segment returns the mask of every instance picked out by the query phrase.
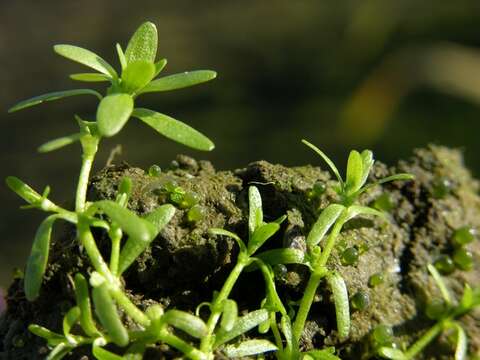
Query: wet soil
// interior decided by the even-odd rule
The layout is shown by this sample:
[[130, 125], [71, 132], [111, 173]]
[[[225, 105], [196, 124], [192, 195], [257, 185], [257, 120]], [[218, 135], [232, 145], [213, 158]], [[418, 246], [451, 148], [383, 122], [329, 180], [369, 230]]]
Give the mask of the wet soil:
[[[387, 220], [366, 218], [356, 219], [346, 225], [328, 266], [338, 270], [345, 278], [350, 297], [361, 291], [369, 296], [369, 304], [365, 310], [352, 312], [352, 326], [349, 338], [341, 342], [337, 337], [333, 304], [326, 286], [321, 285], [302, 338], [303, 349], [335, 345], [343, 359], [371, 359], [370, 338], [371, 329], [380, 324], [392, 325], [399, 345], [411, 343], [434, 323], [424, 315], [425, 301], [441, 295], [426, 270], [426, 264], [434, 262], [439, 256], [453, 253], [452, 236], [454, 230], [465, 225], [480, 228], [480, 198], [477, 194], [479, 185], [464, 166], [460, 151], [437, 146], [416, 150], [412, 157], [391, 168], [377, 162], [370, 180], [399, 172], [412, 172], [417, 178], [410, 182], [396, 182], [376, 188], [362, 197], [361, 202], [369, 206], [382, 201], [389, 208]], [[165, 307], [193, 311], [200, 302], [210, 300], [214, 290], [219, 290], [238, 254], [235, 244], [227, 238], [208, 235], [208, 228], [221, 227], [245, 237], [247, 233], [247, 191], [249, 184], [257, 186], [263, 198], [266, 222], [287, 214], [281, 230], [264, 248], [289, 247], [305, 249], [305, 237], [321, 210], [335, 198], [334, 183], [326, 170], [318, 167], [308, 166], [290, 168], [261, 161], [252, 163], [243, 169], [231, 171], [216, 171], [210, 163], [180, 155], [172, 166], [156, 177], [149, 176], [145, 171], [125, 164], [105, 168], [92, 179], [88, 196], [92, 200], [114, 198], [121, 177], [130, 176], [135, 186], [128, 207], [142, 216], [169, 200], [160, 190], [167, 181], [174, 181], [184, 189], [200, 194], [200, 203], [206, 210], [205, 218], [196, 222], [188, 221], [186, 210], [179, 209], [170, 223], [124, 275], [125, 289], [141, 309], [158, 302]], [[36, 323], [53, 330], [60, 330], [62, 316], [73, 304], [72, 276], [77, 272], [89, 273], [90, 269], [88, 261], [76, 243], [74, 228], [65, 224], [53, 244], [46, 276], [39, 299], [30, 303], [24, 297], [22, 279], [15, 279], [7, 294], [7, 311], [0, 320], [0, 359], [42, 359], [48, 351], [43, 341], [28, 332], [27, 324]], [[243, 273], [232, 294], [243, 312], [257, 309], [264, 295], [263, 279], [258, 272]], [[474, 253], [475, 267], [469, 271], [456, 270], [444, 278], [455, 297], [460, 297], [465, 283], [480, 286], [480, 243], [476, 241], [467, 246]], [[278, 279], [279, 292], [284, 299], [297, 300], [301, 297], [308, 273], [304, 267], [291, 265]], [[469, 349], [472, 354], [480, 352], [480, 312], [473, 312], [460, 319], [469, 336]], [[419, 359], [451, 359], [453, 348], [447, 336], [441, 336], [429, 346]], [[340, 260], [340, 253], [347, 247], [356, 247], [361, 254], [356, 264], [344, 267]], [[160, 346], [147, 352], [145, 359], [172, 359], [179, 355], [167, 347]], [[98, 230], [94, 235], [104, 255], [109, 253], [109, 239]], [[316, 182], [324, 182], [328, 190], [319, 197], [311, 197], [311, 189]], [[69, 359], [94, 359], [86, 348], [69, 355]], [[385, 280], [377, 286], [369, 286], [369, 278], [380, 272]]]

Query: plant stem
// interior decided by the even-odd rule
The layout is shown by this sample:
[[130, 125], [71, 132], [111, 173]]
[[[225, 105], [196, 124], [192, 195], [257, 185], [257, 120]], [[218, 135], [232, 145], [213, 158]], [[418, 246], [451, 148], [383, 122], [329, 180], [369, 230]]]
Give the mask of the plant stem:
[[208, 358], [206, 354], [201, 351], [179, 338], [173, 334], [164, 329], [163, 328], [158, 337], [162, 341], [181, 351], [185, 356], [193, 360], [207, 360]]
[[149, 318], [137, 307], [136, 307], [120, 288], [117, 288], [110, 291], [111, 295], [115, 300], [120, 307], [134, 320], [139, 324], [145, 327], [149, 326], [151, 322]]
[[438, 322], [432, 327], [418, 340], [405, 352], [406, 359], [412, 359], [426, 347], [433, 339], [439, 335], [444, 328], [445, 320], [443, 320]]
[[89, 178], [95, 156], [98, 148], [99, 138], [95, 136], [89, 134], [84, 136], [81, 140], [83, 152], [82, 157], [82, 164], [77, 186], [75, 209], [77, 213], [82, 213], [85, 209], [86, 197], [87, 193]]
[[313, 265], [313, 271], [310, 276], [309, 280], [300, 304], [293, 326], [293, 337], [297, 343], [298, 343], [302, 334], [308, 314], [313, 303], [317, 289], [320, 283], [321, 279], [327, 275], [328, 271], [326, 267], [330, 254], [334, 247], [337, 238], [341, 230], [347, 219], [348, 211], [347, 207], [342, 213], [335, 223], [327, 239], [326, 244], [319, 258]]
[[109, 233], [111, 240], [112, 246], [111, 250], [110, 265], [110, 270], [114, 276], [118, 276], [118, 268], [120, 252], [121, 239], [123, 235], [121, 230], [116, 223], [112, 223]]
[[242, 253], [240, 253], [237, 263], [229, 275], [220, 292], [215, 299], [211, 307], [212, 311], [207, 323], [207, 335], [202, 340], [200, 350], [208, 355], [208, 359], [213, 358], [212, 351], [214, 330], [222, 313], [223, 302], [227, 300], [236, 282], [244, 268], [248, 264], [250, 259]]

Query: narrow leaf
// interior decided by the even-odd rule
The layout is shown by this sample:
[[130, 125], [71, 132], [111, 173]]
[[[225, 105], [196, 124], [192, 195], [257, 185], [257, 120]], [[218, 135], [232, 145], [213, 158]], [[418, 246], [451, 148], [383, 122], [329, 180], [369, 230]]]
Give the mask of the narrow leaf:
[[452, 305], [452, 298], [450, 292], [447, 287], [442, 277], [435, 267], [431, 264], [427, 264], [427, 268], [437, 285], [441, 293], [443, 298], [448, 305]]
[[119, 60], [119, 61], [121, 65], [122, 71], [127, 67], [127, 61], [124, 53], [122, 48], [120, 44], [117, 43], [116, 46], [117, 53]]
[[65, 338], [67, 338], [69, 342], [75, 344], [76, 342], [70, 334], [70, 332], [72, 328], [77, 322], [79, 318], [81, 313], [80, 308], [76, 306], [76, 307], [71, 308], [66, 314], [63, 319], [63, 331]]
[[307, 237], [307, 242], [308, 246], [314, 246], [318, 244], [323, 238], [327, 232], [339, 217], [345, 208], [343, 205], [337, 204], [332, 204], [325, 208], [322, 212], [310, 231]]
[[238, 309], [237, 304], [234, 300], [228, 299], [224, 301], [224, 303], [221, 321], [220, 326], [223, 330], [227, 331], [231, 331], [232, 330], [234, 325], [238, 318]]
[[78, 273], [74, 277], [75, 292], [75, 296], [77, 305], [80, 309], [80, 323], [82, 328], [87, 335], [93, 337], [99, 335], [99, 333], [94, 322], [92, 315], [90, 298], [88, 289], [88, 285], [87, 281], [82, 274]]
[[268, 250], [255, 256], [260, 259], [264, 262], [270, 265], [283, 264], [303, 264], [305, 255], [303, 251], [295, 248], [280, 248], [278, 249]]
[[253, 255], [260, 247], [280, 229], [280, 225], [276, 223], [268, 223], [257, 228], [250, 238], [248, 245], [248, 251], [249, 255]]
[[352, 194], [361, 188], [362, 184], [362, 179], [364, 174], [363, 169], [363, 160], [359, 152], [355, 150], [352, 150], [349, 155], [347, 164], [346, 181], [345, 187], [348, 194]]
[[463, 330], [462, 326], [457, 323], [453, 323], [457, 333], [457, 341], [455, 355], [455, 360], [464, 360], [467, 358], [468, 342], [467, 336], [464, 329]]
[[353, 205], [348, 208], [348, 210], [347, 221], [354, 218], [359, 215], [368, 215], [380, 217], [384, 218], [385, 214], [382, 212], [370, 207], [357, 205]]
[[275, 284], [273, 271], [272, 268], [260, 260], [257, 259], [257, 263], [261, 270], [264, 278], [266, 289], [266, 303], [261, 307], [266, 309], [270, 312], [279, 312], [283, 315], [288, 314], [281, 300], [278, 295]]
[[223, 229], [217, 228], [213, 228], [209, 229], [209, 234], [225, 236], [235, 239], [238, 244], [240, 248], [241, 252], [246, 252], [246, 247], [244, 243], [240, 238], [239, 236], [229, 231]]
[[82, 64], [86, 66], [94, 69], [100, 72], [113, 78], [119, 77], [118, 76], [114, 68], [103, 59], [92, 51], [77, 46], [61, 44], [54, 46], [54, 51], [58, 54], [66, 58], [71, 60]]
[[256, 229], [263, 224], [263, 216], [262, 201], [261, 196], [258, 190], [255, 186], [250, 186], [248, 191], [249, 203], [249, 236], [251, 237]]
[[34, 324], [32, 324], [28, 326], [28, 330], [35, 335], [41, 337], [46, 340], [49, 346], [55, 346], [64, 341], [66, 339], [62, 335], [51, 331], [41, 326]]
[[129, 63], [125, 69], [122, 73], [122, 89], [126, 92], [133, 93], [140, 89], [144, 87], [151, 81], [154, 76], [155, 71], [155, 67], [153, 63], [144, 61], [134, 61], [136, 62]]
[[323, 152], [314, 145], [309, 142], [305, 140], [302, 140], [302, 144], [303, 143], [309, 147], [319, 155], [320, 155], [330, 168], [336, 177], [340, 184], [343, 189], [344, 183], [337, 168], [331, 159]]
[[110, 76], [104, 74], [96, 73], [77, 73], [69, 75], [71, 76], [69, 77], [73, 80], [84, 82], [102, 82], [109, 81], [111, 80]]
[[334, 356], [335, 350], [332, 346], [328, 348], [320, 350], [314, 350], [306, 352], [305, 354], [311, 357], [311, 359], [316, 360], [341, 360], [340, 358], [335, 355]]
[[93, 301], [95, 306], [95, 312], [102, 325], [106, 330], [114, 343], [119, 346], [126, 346], [129, 342], [129, 336], [127, 331], [123, 325], [116, 308], [115, 304], [108, 291], [107, 285], [104, 283], [99, 286], [94, 288], [92, 292]]
[[27, 300], [32, 301], [38, 297], [41, 286], [47, 265], [50, 247], [50, 242], [52, 227], [58, 216], [56, 215], [51, 215], [44, 220], [40, 225], [36, 233], [29, 258], [28, 257], [26, 268], [24, 282], [24, 289]]
[[18, 178], [13, 176], [8, 176], [6, 179], [6, 183], [9, 188], [28, 203], [31, 204], [36, 203], [42, 199], [41, 195], [33, 189], [28, 185]]
[[459, 306], [461, 312], [470, 310], [474, 304], [474, 293], [472, 289], [468, 283], [464, 284], [464, 289], [462, 297]]
[[195, 149], [205, 151], [210, 151], [214, 149], [214, 144], [204, 135], [182, 122], [163, 114], [146, 109], [140, 108], [136, 108], [133, 112], [133, 116], [136, 117], [166, 137], [172, 140]]
[[122, 94], [118, 93], [118, 94], [109, 95], [102, 99], [98, 107], [96, 118], [97, 116], [98, 130], [102, 136], [109, 137], [118, 133], [126, 123], [131, 115], [133, 110], [134, 102], [131, 96], [127, 94]]
[[333, 295], [335, 306], [337, 324], [337, 328], [339, 335], [341, 339], [348, 337], [350, 329], [350, 321], [349, 304], [347, 288], [343, 279], [339, 274], [335, 272], [326, 278], [330, 286]]
[[18, 103], [8, 110], [9, 114], [10, 113], [43, 103], [43, 102], [52, 101], [67, 97], [79, 95], [93, 95], [102, 100], [102, 96], [97, 92], [93, 90], [89, 89], [74, 89], [72, 90], [68, 90], [48, 93], [24, 100]]
[[152, 225], [153, 230], [148, 229], [150, 235], [146, 238], [131, 235], [121, 250], [119, 261], [119, 274], [123, 273], [150, 244], [160, 232], [168, 223], [171, 220], [175, 213], [175, 209], [170, 203], [159, 207], [145, 217], [145, 221]]
[[366, 183], [367, 180], [374, 163], [374, 160], [372, 151], [368, 150], [364, 150], [361, 154], [363, 165], [363, 174], [361, 182], [362, 186]]
[[261, 323], [267, 320], [269, 315], [267, 309], [261, 309], [249, 313], [239, 318], [235, 324], [231, 331], [227, 331], [220, 329], [216, 335], [215, 344], [215, 348], [243, 334], [256, 327]]
[[207, 335], [207, 327], [203, 320], [198, 317], [183, 311], [173, 309], [166, 312], [162, 318], [162, 320], [174, 327], [179, 329], [196, 338], [200, 339]]
[[81, 135], [77, 133], [78, 134], [74, 134], [62, 137], [49, 141], [48, 142], [41, 145], [38, 149], [39, 152], [42, 153], [50, 152], [56, 150], [74, 143], [80, 140]]
[[140, 93], [160, 92], [174, 90], [192, 86], [206, 82], [214, 79], [217, 75], [216, 71], [204, 70], [198, 70], [171, 75], [157, 79], [153, 81], [140, 91]]
[[154, 77], [155, 77], [164, 69], [167, 64], [167, 59], [162, 59], [155, 63], [155, 70]]
[[95, 345], [93, 345], [92, 350], [92, 352], [96, 359], [101, 360], [120, 360], [124, 359], [123, 357], [106, 350], [99, 346]]
[[385, 347], [381, 347], [378, 352], [379, 354], [380, 355], [388, 359], [395, 360], [408, 360], [408, 358], [402, 351], [398, 349]]
[[238, 344], [225, 346], [223, 351], [227, 357], [232, 358], [237, 357], [241, 357], [253, 355], [260, 354], [272, 351], [276, 351], [278, 348], [274, 344], [267, 340], [247, 340]]
[[73, 346], [69, 345], [65, 343], [61, 343], [57, 345], [53, 349], [44, 360], [60, 360], [70, 353], [73, 350]]
[[135, 61], [145, 61], [153, 63], [155, 59], [157, 51], [158, 36], [156, 27], [153, 23], [149, 22], [145, 22], [139, 27], [133, 35], [128, 44], [125, 54], [126, 59], [129, 64]]
[[381, 184], [394, 181], [401, 181], [414, 180], [415, 178], [416, 177], [412, 174], [406, 173], [400, 173], [382, 179], [377, 182], [377, 184]]

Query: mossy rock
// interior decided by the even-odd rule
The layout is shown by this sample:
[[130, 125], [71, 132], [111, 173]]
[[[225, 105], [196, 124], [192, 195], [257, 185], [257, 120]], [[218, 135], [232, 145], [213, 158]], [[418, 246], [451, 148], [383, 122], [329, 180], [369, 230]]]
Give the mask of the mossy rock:
[[[400, 172], [414, 173], [416, 180], [409, 182], [396, 182], [376, 188], [362, 197], [361, 202], [370, 205], [383, 195], [391, 205], [386, 219], [358, 218], [345, 226], [329, 264], [330, 268], [338, 270], [345, 279], [350, 297], [359, 292], [367, 293], [370, 305], [364, 310], [352, 311], [352, 326], [349, 338], [342, 341], [337, 338], [333, 302], [323, 283], [320, 287], [302, 338], [302, 348], [308, 349], [334, 345], [343, 359], [371, 359], [370, 333], [379, 323], [392, 326], [399, 344], [410, 344], [433, 324], [424, 314], [426, 300], [441, 296], [425, 267], [440, 255], [453, 253], [451, 238], [455, 229], [466, 225], [480, 228], [480, 200], [477, 183], [465, 168], [459, 151], [436, 146], [416, 151], [411, 159], [391, 168], [377, 162], [370, 180]], [[172, 167], [153, 178], [143, 170], [124, 165], [106, 167], [90, 181], [89, 199], [113, 199], [122, 176], [130, 176], [135, 186], [128, 206], [139, 214], [148, 213], [169, 199], [158, 191], [167, 181], [174, 181], [185, 190], [197, 192], [206, 213], [202, 221], [189, 222], [185, 210], [178, 209], [173, 219], [152, 244], [125, 274], [124, 279], [128, 294], [141, 309], [158, 302], [165, 307], [193, 311], [200, 302], [210, 300], [214, 290], [218, 290], [232, 267], [237, 253], [236, 245], [230, 239], [209, 235], [208, 228], [222, 227], [243, 236], [247, 235], [247, 188], [252, 184], [257, 186], [263, 197], [265, 220], [272, 220], [287, 213], [282, 230], [266, 244], [265, 248], [286, 247], [305, 249], [305, 237], [322, 208], [334, 199], [333, 182], [328, 173], [317, 167], [307, 166], [290, 168], [261, 161], [235, 171], [215, 171], [210, 163], [179, 156]], [[53, 244], [47, 273], [39, 299], [31, 303], [24, 298], [21, 279], [15, 280], [8, 291], [8, 309], [0, 321], [0, 359], [42, 359], [48, 351], [44, 342], [26, 331], [28, 324], [36, 323], [54, 330], [60, 330], [62, 316], [74, 302], [71, 277], [78, 271], [86, 273], [90, 270], [88, 261], [76, 244], [74, 229], [67, 225]], [[231, 294], [242, 311], [255, 310], [264, 296], [263, 280], [259, 272], [244, 273]], [[465, 283], [480, 286], [480, 243], [476, 241], [467, 246], [474, 254], [475, 267], [470, 271], [456, 270], [444, 278], [456, 299], [460, 297]], [[301, 297], [308, 273], [304, 267], [290, 265], [278, 281], [279, 292], [283, 298], [296, 300]], [[478, 310], [459, 319], [469, 335], [469, 352], [474, 354], [480, 353], [480, 314]], [[426, 349], [419, 359], [452, 359], [453, 349], [446, 336], [440, 336]], [[146, 352], [145, 359], [172, 359], [180, 355], [163, 344]], [[342, 266], [341, 253], [347, 247], [356, 247], [361, 255], [354, 265]], [[104, 255], [109, 253], [109, 240], [100, 230], [94, 234]], [[311, 188], [318, 181], [325, 183], [327, 191], [319, 197], [311, 197]], [[70, 355], [70, 359], [93, 359], [87, 347]], [[379, 273], [383, 274], [383, 282], [376, 286], [369, 286], [369, 277]], [[440, 179], [449, 184], [447, 188], [438, 189]]]

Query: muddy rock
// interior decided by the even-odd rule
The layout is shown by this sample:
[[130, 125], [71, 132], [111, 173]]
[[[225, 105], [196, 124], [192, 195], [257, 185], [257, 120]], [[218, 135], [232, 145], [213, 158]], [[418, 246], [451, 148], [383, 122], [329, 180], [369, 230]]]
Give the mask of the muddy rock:
[[[440, 256], [453, 254], [452, 236], [455, 230], [463, 226], [480, 227], [480, 201], [477, 182], [465, 168], [459, 151], [436, 146], [415, 151], [413, 157], [392, 167], [377, 163], [371, 176], [371, 180], [399, 172], [412, 172], [417, 179], [410, 182], [396, 182], [375, 188], [360, 199], [363, 204], [378, 206], [388, 211], [384, 219], [360, 218], [349, 222], [342, 232], [328, 266], [338, 271], [345, 278], [350, 298], [360, 293], [369, 298], [364, 310], [352, 310], [352, 328], [348, 339], [340, 340], [336, 333], [335, 315], [331, 295], [324, 283], [320, 287], [302, 338], [302, 348], [309, 349], [335, 345], [343, 359], [373, 359], [370, 339], [372, 330], [380, 324], [392, 326], [398, 345], [411, 344], [434, 323], [423, 314], [427, 300], [441, 296], [425, 265], [435, 262]], [[305, 250], [305, 238], [321, 210], [335, 200], [334, 183], [325, 168], [307, 166], [290, 168], [259, 161], [235, 171], [216, 171], [210, 163], [179, 155], [170, 167], [156, 176], [150, 176], [146, 171], [124, 164], [107, 167], [92, 178], [89, 190], [89, 200], [113, 199], [122, 178], [126, 175], [133, 180], [134, 188], [128, 207], [142, 216], [164, 203], [173, 201], [164, 188], [172, 184], [186, 191], [195, 193], [204, 212], [202, 220], [190, 221], [187, 210], [180, 205], [173, 219], [152, 244], [124, 274], [125, 289], [141, 309], [158, 302], [166, 307], [192, 311], [203, 301], [209, 301], [214, 290], [219, 290], [237, 256], [237, 246], [229, 239], [208, 234], [208, 228], [219, 227], [235, 232], [244, 238], [247, 234], [247, 190], [250, 185], [257, 186], [263, 198], [265, 219], [271, 221], [285, 214], [287, 218], [280, 232], [266, 244], [264, 248], [290, 247]], [[28, 324], [35, 323], [60, 332], [62, 317], [74, 302], [71, 278], [77, 272], [89, 273], [90, 269], [88, 261], [76, 243], [74, 229], [66, 224], [61, 235], [54, 240], [47, 273], [39, 299], [31, 303], [24, 298], [22, 279], [15, 280], [8, 291], [6, 312], [0, 320], [0, 359], [43, 359], [48, 350], [43, 341], [28, 332]], [[243, 273], [232, 294], [243, 311], [255, 310], [264, 296], [263, 280], [258, 272]], [[460, 298], [465, 283], [480, 286], [480, 243], [477, 239], [466, 247], [473, 252], [475, 265], [471, 271], [455, 270], [444, 278], [454, 298]], [[308, 275], [307, 268], [290, 264], [278, 280], [278, 289], [282, 299], [300, 300]], [[480, 313], [466, 314], [460, 321], [469, 335], [469, 350], [473, 355], [480, 351]], [[441, 336], [430, 345], [418, 359], [452, 359], [453, 349], [447, 336]], [[173, 359], [179, 354], [165, 346], [160, 345], [145, 354], [146, 359]], [[358, 261], [352, 265], [343, 265], [342, 251], [354, 247], [360, 254]], [[94, 235], [103, 254], [108, 254], [110, 244], [104, 232], [96, 231]], [[70, 359], [93, 359], [87, 347], [70, 355]], [[312, 187], [319, 182], [325, 184], [326, 190], [320, 197], [312, 196]], [[372, 284], [372, 277], [382, 278], [377, 284]]]

